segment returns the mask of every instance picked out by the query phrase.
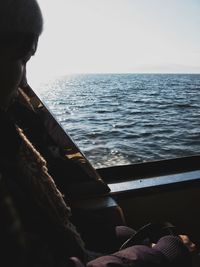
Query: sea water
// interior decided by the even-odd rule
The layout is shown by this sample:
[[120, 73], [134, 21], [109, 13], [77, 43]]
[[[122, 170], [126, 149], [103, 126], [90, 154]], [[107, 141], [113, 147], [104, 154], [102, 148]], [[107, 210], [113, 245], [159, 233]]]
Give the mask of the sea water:
[[200, 74], [83, 74], [81, 75], [66, 75], [40, 85], [39, 89], [41, 98], [48, 106], [66, 131], [71, 137], [95, 168], [165, 159], [200, 154]]

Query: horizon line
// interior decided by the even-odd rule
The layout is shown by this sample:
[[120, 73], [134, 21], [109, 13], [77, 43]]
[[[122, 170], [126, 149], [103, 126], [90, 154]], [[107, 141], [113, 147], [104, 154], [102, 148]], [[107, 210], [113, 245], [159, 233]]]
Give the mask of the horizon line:
[[172, 74], [176, 75], [181, 74], [188, 75], [186, 74], [191, 75], [200, 75], [200, 72], [68, 72], [70, 73], [61, 74], [57, 76], [73, 75], [91, 74]]

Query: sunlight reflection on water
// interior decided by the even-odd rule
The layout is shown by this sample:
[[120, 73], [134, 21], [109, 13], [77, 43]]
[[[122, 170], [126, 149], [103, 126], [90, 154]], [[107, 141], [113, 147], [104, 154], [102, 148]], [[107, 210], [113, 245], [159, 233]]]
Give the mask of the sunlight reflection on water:
[[51, 82], [45, 85], [41, 85], [41, 97], [48, 105], [64, 128], [95, 167], [110, 166], [155, 160], [179, 157], [197, 154], [200, 152], [200, 75], [195, 74], [88, 74], [86, 75], [77, 75], [62, 77]]

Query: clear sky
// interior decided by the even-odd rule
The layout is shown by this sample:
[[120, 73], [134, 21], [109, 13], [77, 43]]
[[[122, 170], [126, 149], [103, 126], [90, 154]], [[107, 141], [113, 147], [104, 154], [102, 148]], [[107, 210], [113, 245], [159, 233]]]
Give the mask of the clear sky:
[[70, 73], [94, 73], [157, 72], [178, 73], [176, 72], [191, 73], [200, 73], [200, 0], [38, 0], [42, 10], [44, 18], [44, 30], [40, 39], [37, 52], [28, 65], [28, 77], [32, 82]]

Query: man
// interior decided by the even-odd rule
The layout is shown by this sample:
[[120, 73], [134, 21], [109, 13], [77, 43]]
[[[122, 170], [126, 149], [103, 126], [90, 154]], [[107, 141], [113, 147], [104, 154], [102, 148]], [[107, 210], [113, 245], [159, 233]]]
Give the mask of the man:
[[69, 257], [75, 255], [86, 261], [87, 256], [82, 239], [73, 225], [69, 222], [70, 209], [66, 204], [62, 195], [57, 188], [52, 178], [47, 171], [46, 162], [40, 154], [33, 146], [20, 128], [14, 122], [7, 112], [9, 107], [17, 95], [18, 89], [25, 73], [26, 63], [36, 51], [38, 39], [42, 31], [43, 23], [42, 15], [39, 6], [35, 0], [1, 0], [0, 7], [0, 121], [1, 125], [0, 140], [0, 172], [2, 183], [12, 197], [13, 203], [19, 215], [23, 229], [27, 245], [29, 248], [27, 253], [32, 262], [33, 266], [43, 263], [43, 266], [63, 266]]

